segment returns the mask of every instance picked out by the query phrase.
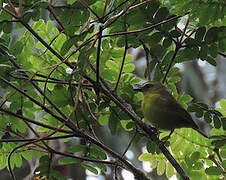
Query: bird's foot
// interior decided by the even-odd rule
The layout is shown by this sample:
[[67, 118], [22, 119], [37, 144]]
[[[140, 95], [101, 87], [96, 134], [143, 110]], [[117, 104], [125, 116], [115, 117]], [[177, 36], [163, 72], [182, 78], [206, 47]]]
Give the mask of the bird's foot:
[[[161, 140], [164, 145], [168, 145], [169, 142], [168, 141], [173, 133], [174, 132], [174, 128], [173, 130], [171, 130], [170, 134], [167, 136], [161, 139]], [[167, 144], [167, 142], [168, 142], [168, 143]]]
[[156, 128], [150, 125], [147, 125], [149, 129], [151, 129], [155, 134], [159, 134], [159, 130]]

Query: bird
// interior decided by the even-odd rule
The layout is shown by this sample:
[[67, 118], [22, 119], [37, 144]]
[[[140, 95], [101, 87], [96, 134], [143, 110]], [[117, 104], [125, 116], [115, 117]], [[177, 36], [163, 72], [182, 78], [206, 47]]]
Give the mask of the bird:
[[141, 92], [143, 93], [142, 108], [145, 121], [150, 122], [157, 130], [170, 131], [171, 131], [168, 138], [170, 137], [174, 130], [174, 129], [185, 128], [191, 128], [197, 131], [205, 137], [208, 138], [208, 135], [202, 131], [193, 119], [191, 115], [179, 104], [173, 96], [168, 90], [161, 82], [155, 81], [148, 81], [133, 89], [136, 91]]

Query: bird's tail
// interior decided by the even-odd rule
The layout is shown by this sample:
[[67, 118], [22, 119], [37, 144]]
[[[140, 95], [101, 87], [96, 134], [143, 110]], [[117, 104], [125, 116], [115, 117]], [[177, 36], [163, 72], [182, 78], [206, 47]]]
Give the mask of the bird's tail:
[[210, 132], [213, 127], [209, 124], [203, 121], [202, 121], [196, 119], [195, 121], [198, 127], [199, 128], [192, 128], [195, 130], [205, 137], [208, 138], [211, 136], [210, 133]]

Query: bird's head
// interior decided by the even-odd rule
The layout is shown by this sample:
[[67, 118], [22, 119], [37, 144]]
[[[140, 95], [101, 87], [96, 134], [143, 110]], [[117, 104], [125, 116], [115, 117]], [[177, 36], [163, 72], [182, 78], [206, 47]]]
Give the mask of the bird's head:
[[152, 92], [150, 93], [160, 91], [166, 88], [164, 86], [161, 82], [155, 81], [148, 81], [144, 83], [141, 85], [139, 85], [133, 89], [136, 91], [145, 93], [148, 92]]

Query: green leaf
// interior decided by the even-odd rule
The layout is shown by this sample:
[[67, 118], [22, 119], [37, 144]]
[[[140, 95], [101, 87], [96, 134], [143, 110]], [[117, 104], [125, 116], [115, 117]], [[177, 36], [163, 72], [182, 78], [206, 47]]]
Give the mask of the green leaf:
[[216, 42], [218, 39], [218, 28], [216, 27], [211, 27], [207, 32], [204, 39], [207, 44], [214, 42]]
[[58, 160], [58, 163], [61, 164], [66, 164], [64, 165], [79, 163], [82, 161], [79, 159], [68, 157], [64, 158], [62, 158]]
[[68, 25], [65, 30], [65, 34], [69, 36], [73, 36], [76, 30], [75, 26], [73, 25]]
[[115, 62], [111, 60], [109, 60], [106, 62], [106, 66], [111, 69], [117, 72], [119, 68], [118, 64]]
[[221, 158], [226, 158], [226, 149], [222, 149], [220, 152], [220, 155], [223, 157]]
[[202, 109], [197, 109], [195, 113], [195, 116], [199, 118], [201, 118], [203, 116], [204, 112]]
[[61, 55], [63, 56], [68, 53], [70, 49], [73, 45], [74, 41], [74, 39], [68, 39], [70, 40], [66, 40], [63, 44], [60, 51]]
[[98, 159], [104, 160], [108, 157], [106, 155], [102, 150], [102, 149], [97, 146], [93, 144], [90, 146], [90, 154], [93, 158], [94, 157]]
[[163, 175], [165, 171], [165, 160], [161, 160], [158, 162], [157, 171], [158, 176], [159, 175]]
[[9, 23], [3, 23], [3, 29], [2, 27], [3, 32], [7, 34], [10, 33], [11, 33], [13, 26], [12, 27], [13, 23], [7, 22]]
[[206, 61], [210, 64], [214, 66], [218, 65], [217, 64], [214, 58], [213, 58], [209, 56], [207, 56], [206, 59]]
[[109, 116], [110, 115], [103, 115], [101, 114], [98, 120], [98, 122], [101, 124], [99, 125], [105, 126], [103, 125], [107, 124]]
[[107, 170], [107, 168], [105, 164], [101, 163], [92, 162], [92, 164], [99, 168], [100, 169], [104, 172], [108, 171]]
[[204, 27], [199, 27], [196, 32], [195, 35], [195, 39], [200, 42], [202, 41], [204, 36], [206, 32], [206, 28]]
[[15, 44], [14, 43], [10, 49], [10, 53], [15, 54], [13, 55], [17, 55], [21, 53], [24, 47], [24, 44], [19, 41], [18, 40]]
[[150, 167], [154, 169], [155, 168], [157, 167], [157, 160], [156, 159], [152, 159], [151, 161], [150, 159], [150, 164], [151, 162]]
[[157, 23], [162, 21], [168, 16], [169, 12], [168, 8], [164, 7], [161, 7], [157, 12], [154, 17], [154, 21]]
[[156, 148], [157, 148], [156, 144], [151, 141], [148, 141], [146, 145], [147, 151], [150, 153], [154, 154], [156, 152]]
[[171, 37], [176, 38], [180, 37], [181, 36], [181, 32], [177, 30], [174, 30], [170, 31], [170, 33]]
[[226, 99], [221, 99], [220, 101], [220, 105], [225, 111], [226, 109]]
[[176, 83], [181, 81], [181, 78], [179, 76], [175, 76], [175, 77], [170, 78], [168, 82], [171, 83]]
[[168, 162], [167, 165], [166, 170], [166, 174], [167, 178], [171, 178], [174, 174], [174, 169], [172, 165], [170, 165], [172, 164]]
[[193, 163], [192, 162], [189, 156], [190, 155], [185, 155], [185, 158], [184, 158], [186, 165], [190, 168], [191, 168]]
[[81, 166], [93, 173], [97, 175], [98, 174], [98, 170], [93, 167], [83, 163], [81, 163]]
[[219, 148], [225, 145], [226, 143], [226, 139], [221, 139], [223, 140], [215, 140], [211, 142], [212, 145]]
[[[176, 18], [175, 20], [173, 20], [162, 25], [161, 24], [161, 29], [165, 32], [165, 36], [168, 36], [168, 31], [175, 27], [177, 25], [178, 21]], [[166, 18], [168, 19], [173, 17], [176, 15], [170, 15]]]
[[50, 159], [48, 155], [45, 155], [41, 157], [39, 161], [40, 164], [45, 164], [47, 167], [50, 161]]
[[147, 9], [149, 17], [152, 17], [156, 12], [159, 8], [160, 4], [160, 2], [158, 1], [153, 1], [153, 2], [148, 4]]
[[14, 159], [16, 167], [21, 167], [22, 163], [22, 159], [20, 153], [15, 153]]
[[205, 173], [208, 175], [221, 175], [221, 170], [217, 167], [213, 166], [205, 169]]
[[[171, 51], [167, 52], [167, 53], [164, 57], [162, 61], [162, 65], [167, 65], [168, 65], [173, 56], [174, 52], [175, 51]], [[167, 67], [168, 67], [169, 66], [167, 66]]]
[[44, 1], [41, 1], [40, 6], [40, 8], [46, 9], [48, 7], [49, 3]]
[[223, 168], [225, 168], [226, 170], [226, 160], [223, 160], [222, 163]]
[[78, 0], [67, 0], [67, 2], [70, 6], [71, 5]]
[[211, 113], [207, 111], [207, 112], [204, 113], [204, 119], [207, 123], [211, 123], [212, 121], [212, 117]]
[[23, 157], [27, 160], [31, 160], [32, 158], [32, 154], [28, 151], [24, 151], [21, 153]]
[[148, 161], [146, 162], [151, 161], [152, 161], [153, 157], [153, 154], [151, 153], [144, 153], [140, 155], [138, 159], [141, 161]]
[[1, 43], [0, 44], [0, 48], [5, 51], [7, 52], [8, 51], [8, 47]]
[[[127, 129], [131, 129], [131, 130], [137, 125], [132, 121], [131, 121], [127, 123], [126, 126]], [[127, 121], [128, 121], [128, 120], [127, 119]]]
[[197, 151], [193, 153], [190, 158], [192, 164], [193, 164], [199, 160], [200, 158], [200, 152]]
[[179, 73], [180, 69], [177, 67], [173, 67], [175, 68], [171, 68], [168, 74], [168, 77], [170, 77], [174, 75], [177, 75]]
[[170, 38], [165, 38], [163, 41], [163, 47], [166, 48], [170, 47], [170, 46], [172, 43], [172, 39]]
[[87, 149], [85, 145], [72, 145], [74, 146], [70, 146], [68, 150], [68, 151], [73, 153], [78, 152], [82, 152], [80, 151], [85, 152]]
[[216, 58], [218, 54], [218, 48], [216, 43], [212, 43], [209, 47], [209, 51], [210, 55], [214, 58]]
[[220, 118], [216, 115], [213, 116], [214, 127], [218, 129], [221, 127], [221, 123]]
[[184, 42], [188, 45], [191, 46], [193, 46], [197, 44], [196, 40], [192, 38], [186, 38]]
[[183, 61], [183, 59], [178, 62], [181, 62], [189, 60], [196, 60], [194, 59], [198, 58], [199, 52], [199, 50], [197, 46], [194, 46], [190, 47], [186, 47], [186, 48], [182, 50], [182, 56], [184, 59]]
[[154, 33], [150, 36], [149, 41], [152, 43], [159, 43], [163, 37], [162, 33], [160, 32], [156, 32]]
[[123, 72], [128, 72], [126, 73], [133, 72], [135, 69], [135, 65], [133, 64], [125, 64], [123, 68]]
[[219, 40], [218, 43], [218, 45], [219, 51], [224, 52], [226, 51], [226, 41], [222, 39], [223, 40]]
[[202, 109], [207, 110], [209, 109], [208, 105], [204, 103], [199, 102], [195, 103], [202, 108]]
[[135, 126], [134, 122], [130, 120], [122, 120], [120, 121], [123, 128], [127, 131], [131, 131]]
[[166, 50], [165, 48], [162, 48], [164, 47], [159, 44], [154, 44], [156, 45], [151, 44], [150, 52], [155, 56], [160, 57], [161, 57], [165, 54]]
[[109, 117], [109, 124], [108, 125], [112, 135], [115, 135], [117, 131], [119, 124], [118, 117], [114, 114], [116, 113], [112, 112]]
[[183, 95], [180, 99], [181, 101], [185, 103], [189, 102], [193, 99], [190, 95], [186, 94], [187, 95]]
[[226, 131], [226, 117], [222, 117], [221, 120], [222, 126], [224, 131], [225, 129]]
[[208, 46], [204, 43], [202, 43], [200, 49], [199, 55], [200, 59], [205, 60], [206, 60], [208, 52]]
[[56, 104], [61, 105], [59, 106], [64, 106], [70, 103], [70, 95], [68, 89], [67, 89], [62, 85], [55, 85], [53, 90], [52, 93], [52, 98]]
[[210, 112], [218, 116], [219, 117], [223, 116], [222, 113], [214, 109], [209, 110]]
[[126, 54], [125, 63], [131, 63], [133, 60], [133, 56], [128, 54], [127, 56]]
[[201, 170], [203, 168], [203, 164], [201, 162], [197, 162], [193, 165], [193, 169], [196, 170]]
[[195, 112], [200, 110], [200, 107], [199, 106], [195, 104], [190, 104], [192, 105], [188, 106], [187, 111], [190, 112]]

